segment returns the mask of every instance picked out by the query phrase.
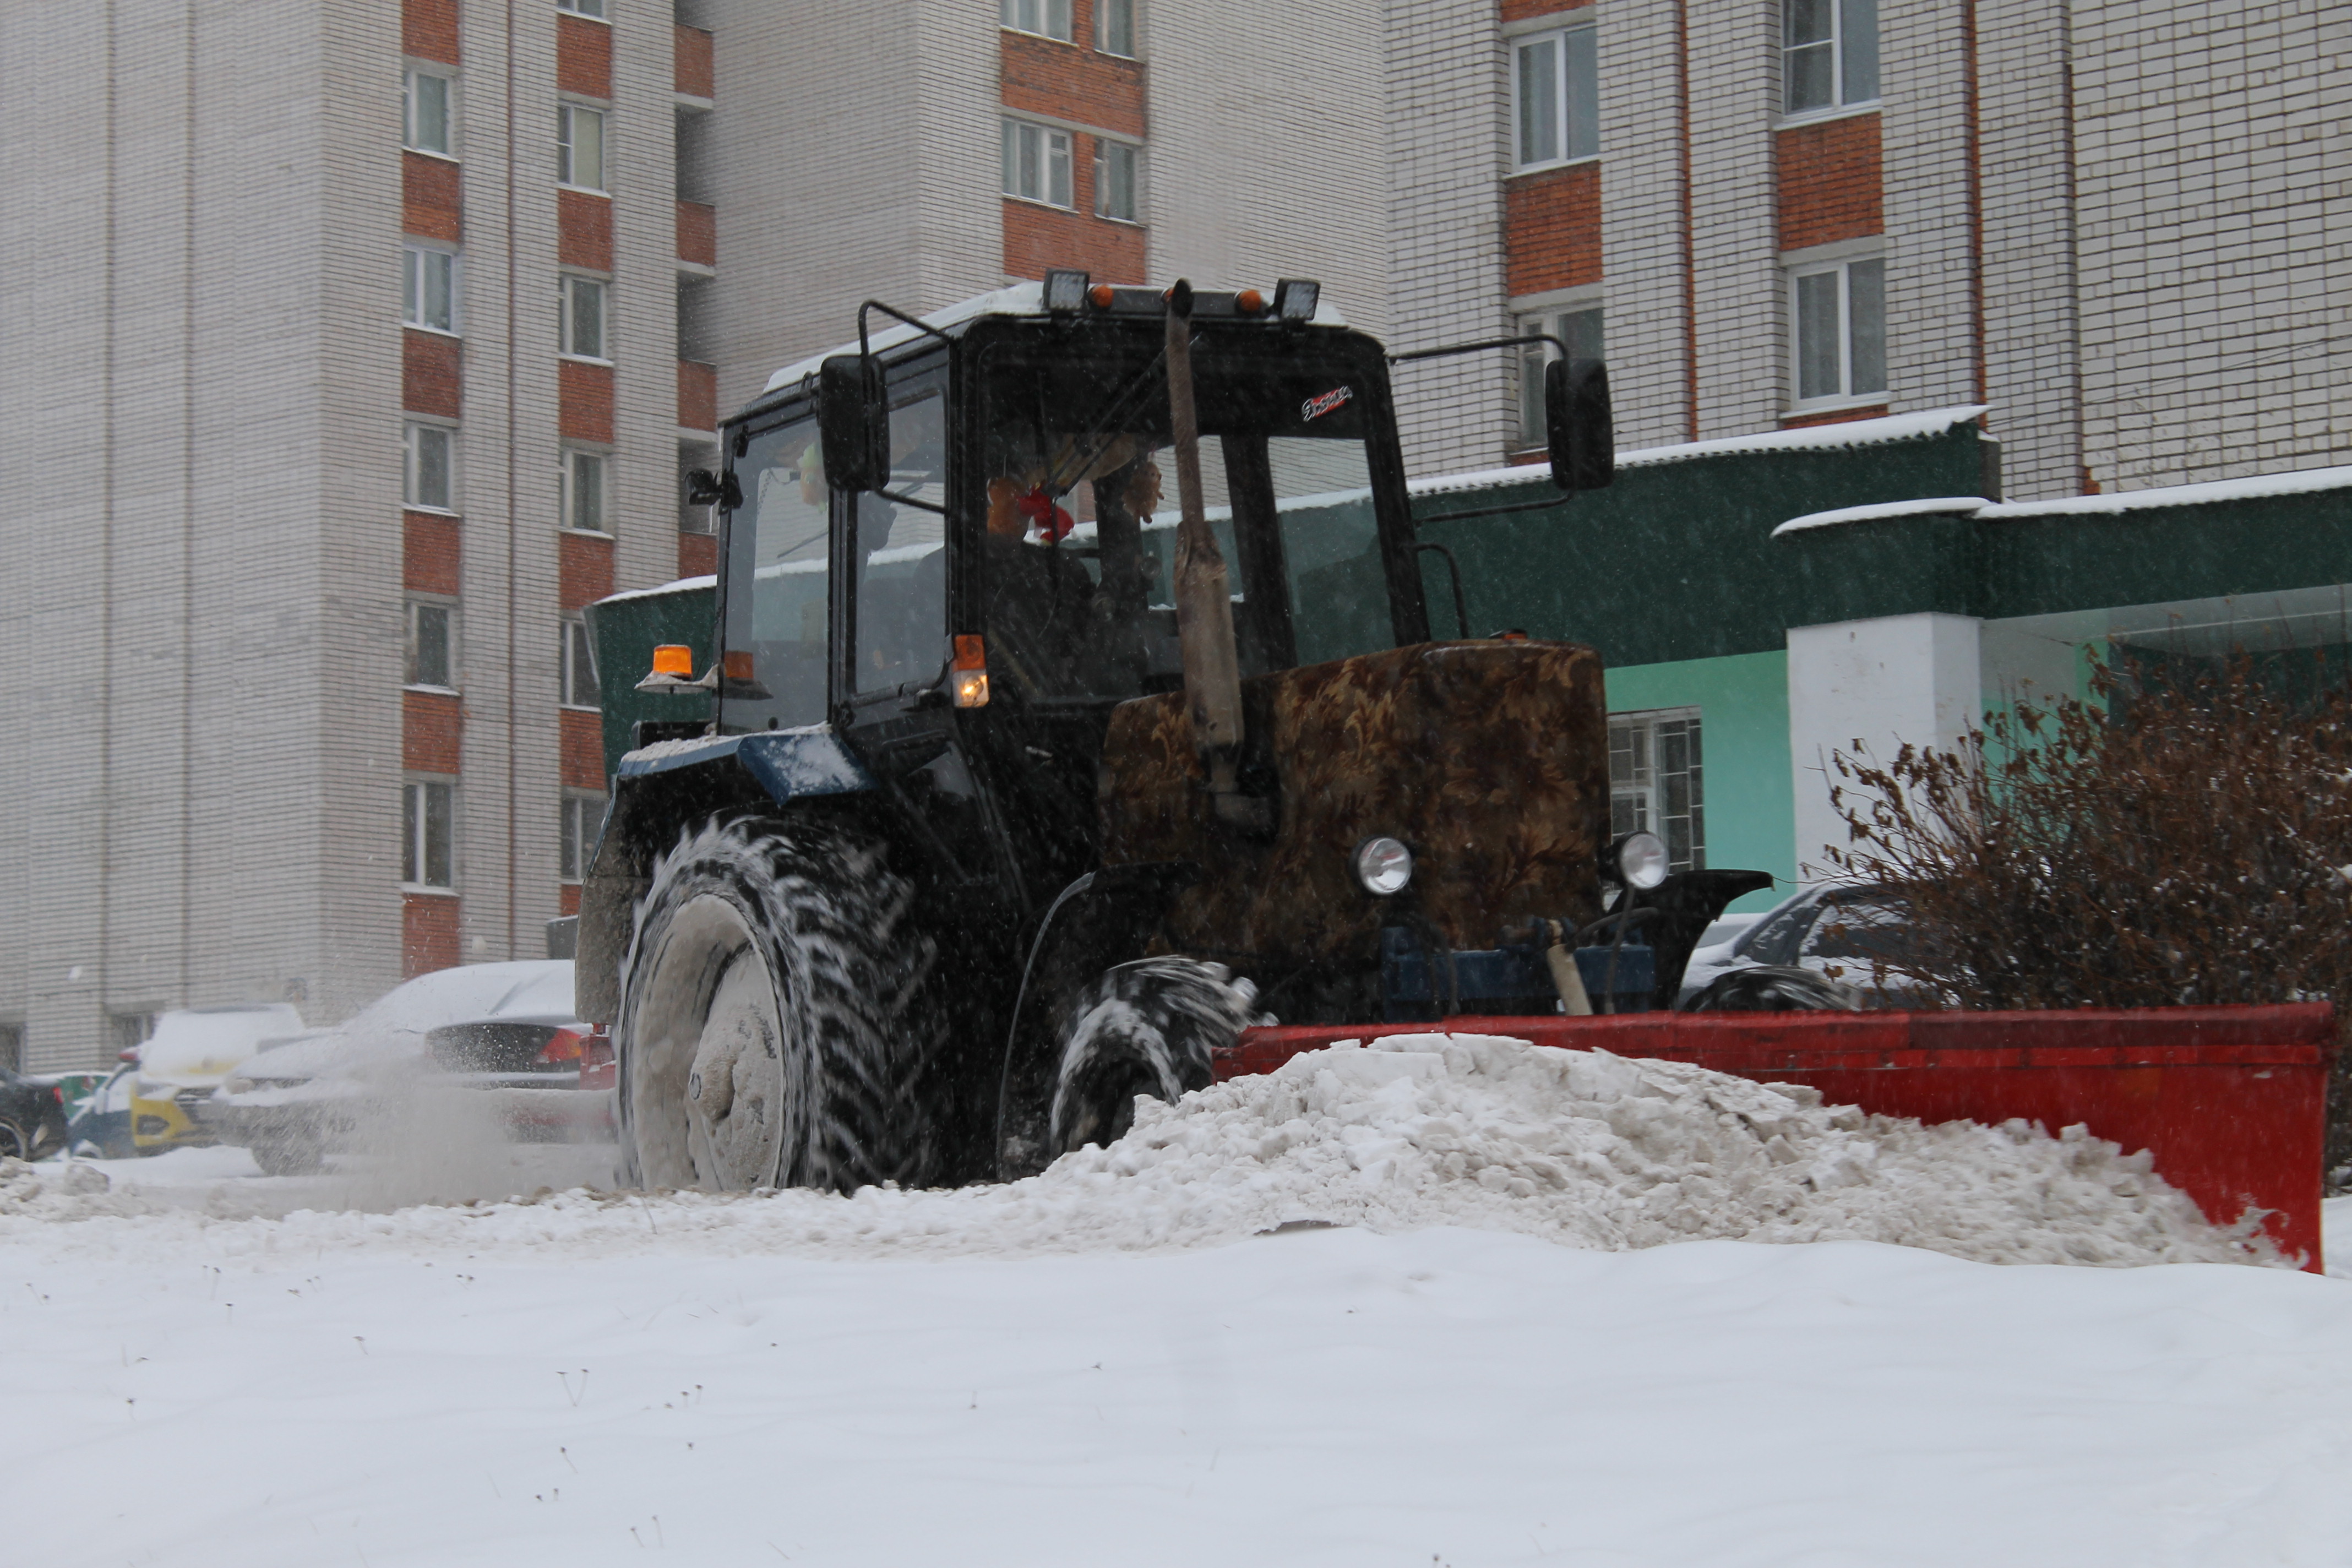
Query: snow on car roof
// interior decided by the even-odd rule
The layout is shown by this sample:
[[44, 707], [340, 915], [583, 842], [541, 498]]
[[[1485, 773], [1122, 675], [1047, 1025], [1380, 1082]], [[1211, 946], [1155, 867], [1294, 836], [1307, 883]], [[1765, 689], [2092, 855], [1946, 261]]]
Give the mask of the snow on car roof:
[[162, 1078], [186, 1075], [205, 1076], [222, 1072], [253, 1054], [260, 1042], [297, 1035], [306, 1027], [298, 1008], [287, 1004], [253, 1004], [168, 1011], [160, 1016], [151, 1037], [140, 1046], [140, 1069], [142, 1075]]
[[573, 969], [571, 960], [542, 960], [461, 965], [420, 975], [385, 994], [346, 1022], [341, 1028], [416, 1033], [448, 1024], [488, 1016], [507, 998], [525, 987], [558, 975], [568, 993]]

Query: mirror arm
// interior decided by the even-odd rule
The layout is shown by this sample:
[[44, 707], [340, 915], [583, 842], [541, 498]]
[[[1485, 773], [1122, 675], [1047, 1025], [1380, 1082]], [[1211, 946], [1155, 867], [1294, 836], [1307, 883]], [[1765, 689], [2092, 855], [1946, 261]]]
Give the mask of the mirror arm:
[[1570, 357], [1567, 345], [1558, 337], [1544, 332], [1522, 336], [1496, 339], [1387, 355], [1388, 363], [1398, 363], [1535, 343], [1548, 343], [1557, 349], [1563, 359]]
[[877, 300], [867, 300], [861, 304], [858, 314], [859, 349], [861, 358], [870, 358], [871, 353], [868, 337], [867, 314], [868, 310], [879, 310], [898, 321], [951, 345], [955, 341], [938, 329], [915, 317]]
[[1435, 542], [1415, 542], [1412, 548], [1416, 552], [1433, 552], [1442, 555], [1449, 568], [1454, 606], [1456, 610], [1459, 634], [1465, 641], [1472, 637], [1461, 571], [1458, 561], [1448, 545]]
[[1413, 520], [1416, 527], [1429, 524], [1470, 520], [1528, 511], [1548, 510], [1568, 505], [1569, 495], [1563, 495], [1530, 501], [1417, 517]]

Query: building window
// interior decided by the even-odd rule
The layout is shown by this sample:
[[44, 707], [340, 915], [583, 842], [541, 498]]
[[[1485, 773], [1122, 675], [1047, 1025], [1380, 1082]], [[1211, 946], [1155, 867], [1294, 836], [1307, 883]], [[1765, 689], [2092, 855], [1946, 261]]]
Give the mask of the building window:
[[1514, 82], [1517, 169], [1524, 172], [1599, 154], [1596, 28], [1591, 24], [1517, 39], [1514, 45]]
[[1071, 137], [1067, 132], [1008, 118], [1002, 121], [1003, 194], [1064, 208], [1072, 207]]
[[421, 781], [405, 784], [403, 789], [403, 820], [402, 881], [411, 887], [446, 889], [452, 888], [454, 785], [448, 782]]
[[410, 600], [407, 605], [407, 637], [406, 681], [407, 685], [454, 689], [454, 640], [456, 608], [445, 601]]
[[599, 692], [592, 641], [584, 619], [573, 616], [561, 620], [560, 701], [564, 706], [593, 709], [599, 706]]
[[561, 802], [560, 879], [567, 883], [582, 880], [592, 860], [600, 833], [604, 808], [604, 796], [566, 795]]
[[568, 356], [602, 360], [609, 358], [605, 327], [607, 284], [596, 279], [567, 275], [560, 279], [561, 352]]
[[1095, 176], [1097, 212], [1102, 216], [1129, 223], [1139, 223], [1139, 150], [1136, 145], [1097, 137], [1096, 145]]
[[1001, 25], [1005, 28], [1069, 41], [1073, 39], [1071, 0], [1001, 0]]
[[[1549, 335], [1566, 345], [1569, 360], [1605, 359], [1601, 304], [1577, 304], [1519, 318], [1518, 336]], [[1545, 447], [1548, 439], [1544, 397], [1544, 366], [1562, 355], [1550, 343], [1522, 344], [1518, 370], [1521, 447], [1529, 449]]]
[[605, 114], [601, 110], [566, 103], [559, 106], [559, 179], [562, 184], [600, 192], [604, 189], [604, 156]]
[[157, 1015], [152, 1012], [132, 1011], [129, 1012], [110, 1012], [107, 1016], [108, 1044], [118, 1052], [139, 1047], [153, 1036]]
[[1790, 276], [1790, 310], [1794, 331], [1794, 391], [1797, 403], [1882, 396], [1887, 390], [1885, 326], [1885, 262], [1874, 258], [1793, 270]]
[[25, 1028], [21, 1023], [0, 1023], [0, 1068], [12, 1072], [22, 1072], [25, 1067]]
[[1612, 837], [1643, 830], [1657, 835], [1667, 846], [1671, 872], [1705, 868], [1705, 845], [1700, 716], [1698, 709], [1687, 708], [1611, 716], [1610, 752]]
[[1101, 53], [1127, 58], [1138, 57], [1134, 0], [1097, 0], [1095, 10], [1097, 27], [1096, 47]]
[[446, 426], [412, 422], [404, 426], [404, 503], [409, 506], [446, 511], [455, 510], [455, 431]]
[[568, 11], [584, 16], [601, 19], [607, 18], [606, 0], [556, 0], [559, 10]]
[[452, 252], [413, 245], [403, 247], [404, 301], [404, 325], [450, 333], [457, 331], [458, 276], [457, 258]]
[[1879, 95], [1877, 0], [1783, 0], [1783, 112], [1792, 115], [1837, 109], [1875, 101]]
[[577, 531], [608, 533], [610, 460], [604, 454], [566, 447], [562, 457], [561, 496], [562, 526]]
[[404, 73], [403, 100], [404, 143], [407, 148], [446, 156], [453, 153], [454, 141], [452, 121], [453, 84], [449, 78], [424, 71], [411, 70]]

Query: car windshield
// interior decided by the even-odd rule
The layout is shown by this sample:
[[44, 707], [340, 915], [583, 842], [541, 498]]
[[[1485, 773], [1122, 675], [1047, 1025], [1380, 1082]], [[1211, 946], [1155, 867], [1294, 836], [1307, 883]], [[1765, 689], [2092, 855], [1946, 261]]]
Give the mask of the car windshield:
[[[994, 345], [981, 355], [981, 418], [987, 510], [982, 583], [990, 669], [1010, 694], [1022, 700], [1122, 699], [1181, 685], [1172, 583], [1179, 501], [1163, 358], [1137, 340], [1122, 344], [1060, 345], [1048, 356], [1028, 341]], [[1395, 645], [1395, 637], [1379, 547], [1366, 438], [1373, 416], [1360, 369], [1339, 357], [1269, 360], [1203, 338], [1193, 355], [1204, 509], [1225, 562], [1243, 672], [1247, 675]]]

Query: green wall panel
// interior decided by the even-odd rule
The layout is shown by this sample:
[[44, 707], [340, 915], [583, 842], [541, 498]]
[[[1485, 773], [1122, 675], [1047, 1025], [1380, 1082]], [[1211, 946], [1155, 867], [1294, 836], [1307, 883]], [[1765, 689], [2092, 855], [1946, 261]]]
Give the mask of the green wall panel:
[[1791, 890], [1795, 871], [1786, 650], [1613, 668], [1606, 673], [1607, 702], [1612, 712], [1696, 706], [1701, 715], [1707, 866], [1712, 868], [1765, 869], [1782, 880], [1780, 889], [1747, 896], [1731, 906], [1733, 911], [1766, 910]]

